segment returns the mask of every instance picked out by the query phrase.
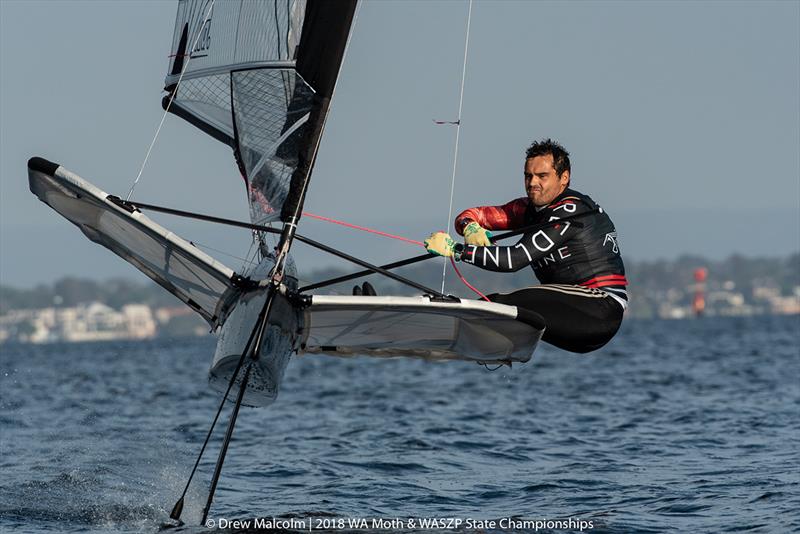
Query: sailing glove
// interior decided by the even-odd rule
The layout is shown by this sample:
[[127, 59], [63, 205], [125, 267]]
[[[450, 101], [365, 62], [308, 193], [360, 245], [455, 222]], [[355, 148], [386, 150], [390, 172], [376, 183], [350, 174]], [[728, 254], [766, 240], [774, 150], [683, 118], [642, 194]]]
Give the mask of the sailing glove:
[[450, 236], [450, 235], [445, 232], [437, 232], [432, 234], [428, 239], [424, 241], [424, 245], [429, 253], [446, 257], [454, 257], [455, 261], [460, 261], [461, 251], [463, 250], [463, 246], [456, 244]]
[[492, 239], [492, 233], [482, 227], [476, 222], [472, 221], [464, 228], [463, 232], [465, 243], [468, 245], [483, 246], [492, 246], [491, 237]]

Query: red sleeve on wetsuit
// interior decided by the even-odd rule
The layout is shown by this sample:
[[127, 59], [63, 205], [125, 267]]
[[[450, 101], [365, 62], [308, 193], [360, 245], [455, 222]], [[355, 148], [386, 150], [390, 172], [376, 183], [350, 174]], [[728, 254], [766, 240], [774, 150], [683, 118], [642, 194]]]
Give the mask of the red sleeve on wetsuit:
[[504, 230], [511, 229], [523, 226], [525, 221], [525, 214], [528, 204], [528, 198], [523, 197], [511, 201], [501, 206], [484, 206], [467, 209], [458, 215], [455, 220], [455, 228], [459, 235], [463, 235], [463, 229], [471, 221], [475, 221], [482, 227], [489, 230]]
[[[464, 247], [461, 257], [461, 261], [472, 264], [483, 269], [499, 272], [515, 272], [526, 266], [534, 264], [544, 257], [558, 253], [559, 249], [572, 238], [576, 233], [570, 220], [562, 223], [555, 222], [551, 225], [543, 227], [535, 231], [531, 230], [522, 237], [519, 242], [511, 246], [482, 246], [468, 245]], [[564, 197], [556, 203], [547, 206], [544, 215], [548, 217], [547, 221], [555, 221], [568, 216], [573, 216], [587, 210], [588, 206], [580, 201], [579, 197]]]

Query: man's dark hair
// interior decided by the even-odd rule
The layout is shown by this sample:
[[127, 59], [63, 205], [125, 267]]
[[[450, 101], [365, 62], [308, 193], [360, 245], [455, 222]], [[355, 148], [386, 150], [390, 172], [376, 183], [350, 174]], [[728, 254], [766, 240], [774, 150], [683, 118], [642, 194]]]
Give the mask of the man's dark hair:
[[554, 161], [554, 168], [558, 176], [562, 175], [564, 171], [571, 171], [569, 154], [565, 148], [558, 143], [549, 138], [547, 139], [533, 142], [528, 148], [526, 152], [526, 159], [534, 158], [538, 156], [551, 155]]

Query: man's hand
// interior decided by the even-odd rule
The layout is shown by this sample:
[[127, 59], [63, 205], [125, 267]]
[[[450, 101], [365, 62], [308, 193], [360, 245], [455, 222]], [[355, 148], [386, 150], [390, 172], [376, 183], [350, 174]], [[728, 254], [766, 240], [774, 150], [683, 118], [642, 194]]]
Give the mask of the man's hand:
[[464, 229], [463, 233], [466, 245], [485, 246], [492, 246], [491, 237], [492, 239], [492, 233], [482, 227], [476, 222], [472, 220]]
[[428, 239], [423, 242], [428, 252], [437, 255], [447, 257], [455, 256], [455, 252], [456, 244], [450, 236], [450, 235], [444, 232], [437, 232], [432, 234]]

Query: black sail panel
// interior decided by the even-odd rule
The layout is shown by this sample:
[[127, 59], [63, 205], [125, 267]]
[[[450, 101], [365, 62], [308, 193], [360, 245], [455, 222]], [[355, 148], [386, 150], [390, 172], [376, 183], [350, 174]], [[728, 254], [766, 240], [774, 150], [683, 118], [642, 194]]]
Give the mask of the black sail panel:
[[299, 217], [306, 189], [311, 176], [319, 142], [321, 138], [347, 42], [356, 6], [356, 0], [344, 0], [337, 2], [330, 2], [323, 0], [312, 0], [308, 3], [303, 29], [303, 35], [298, 52], [297, 71], [315, 90], [314, 103], [306, 132], [307, 137], [302, 146], [298, 167], [292, 177], [289, 195], [283, 207], [282, 220], [286, 221], [291, 217]]

